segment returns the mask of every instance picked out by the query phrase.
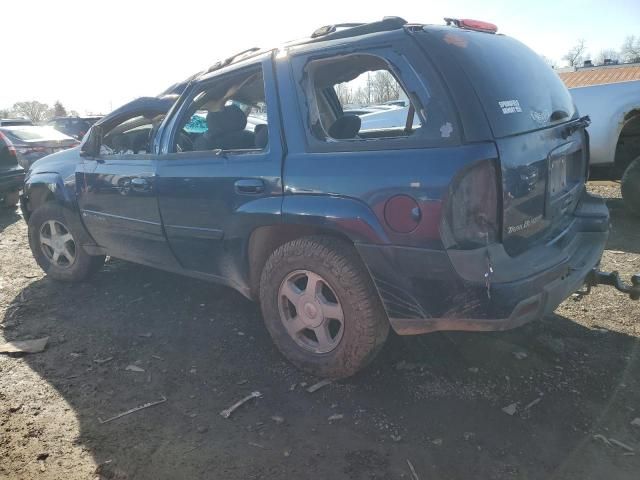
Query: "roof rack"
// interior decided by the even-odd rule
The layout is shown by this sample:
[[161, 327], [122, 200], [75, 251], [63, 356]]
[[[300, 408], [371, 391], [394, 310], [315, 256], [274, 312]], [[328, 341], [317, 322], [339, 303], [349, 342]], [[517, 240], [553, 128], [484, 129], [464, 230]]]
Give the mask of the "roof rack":
[[233, 55], [215, 63], [215, 64], [208, 68], [206, 72], [208, 73], [219, 69], [231, 64], [237, 59], [244, 56], [250, 56], [247, 54], [252, 54], [260, 51], [261, 49], [258, 47], [254, 47], [247, 49]]
[[396, 30], [404, 27], [408, 22], [400, 17], [384, 17], [382, 20], [369, 23], [348, 23], [329, 25], [324, 26], [317, 29], [311, 34], [311, 38], [298, 42], [294, 42], [300, 44], [337, 39], [353, 37], [372, 33]]

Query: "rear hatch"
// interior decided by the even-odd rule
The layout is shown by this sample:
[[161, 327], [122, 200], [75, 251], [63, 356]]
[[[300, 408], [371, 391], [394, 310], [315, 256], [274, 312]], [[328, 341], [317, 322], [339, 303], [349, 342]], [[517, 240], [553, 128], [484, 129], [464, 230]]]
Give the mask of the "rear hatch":
[[428, 32], [441, 38], [440, 46], [448, 52], [450, 58], [455, 58], [472, 85], [483, 107], [499, 152], [502, 178], [502, 235], [505, 248], [510, 255], [515, 255], [562, 232], [570, 223], [579, 198], [584, 188], [588, 150], [584, 127], [579, 120], [570, 94], [558, 76], [540, 56], [518, 41], [507, 36], [450, 28], [442, 28]]

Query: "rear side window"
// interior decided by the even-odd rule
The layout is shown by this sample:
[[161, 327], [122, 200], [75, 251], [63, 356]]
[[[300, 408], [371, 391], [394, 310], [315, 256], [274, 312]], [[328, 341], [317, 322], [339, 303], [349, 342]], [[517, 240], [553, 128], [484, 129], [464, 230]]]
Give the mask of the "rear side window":
[[449, 56], [456, 59], [467, 74], [474, 87], [485, 110], [495, 137], [502, 137], [534, 130], [570, 120], [576, 114], [572, 99], [567, 89], [556, 73], [543, 60], [540, 56], [518, 41], [507, 36], [448, 29], [436, 32]]
[[[426, 78], [418, 78], [404, 58], [385, 49], [365, 52], [345, 54], [341, 51], [338, 55], [319, 58], [300, 57], [292, 62], [295, 70], [299, 68], [300, 75], [298, 84], [307, 116], [312, 149], [326, 150], [322, 144], [333, 150], [354, 149], [403, 148], [410, 144], [425, 146], [448, 144], [454, 142], [457, 135], [452, 113], [447, 101], [438, 89], [427, 88]], [[415, 92], [421, 92], [421, 97]]]

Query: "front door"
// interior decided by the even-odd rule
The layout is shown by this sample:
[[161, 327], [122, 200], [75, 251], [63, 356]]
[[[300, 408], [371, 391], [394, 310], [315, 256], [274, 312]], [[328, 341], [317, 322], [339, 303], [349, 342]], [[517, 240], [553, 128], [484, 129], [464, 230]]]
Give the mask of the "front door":
[[131, 108], [123, 114], [98, 125], [101, 136], [100, 152], [94, 157], [85, 158], [77, 175], [78, 200], [84, 223], [95, 241], [111, 256], [155, 266], [169, 267], [177, 265], [163, 233], [156, 195], [157, 189], [155, 171], [157, 156], [149, 153], [149, 141], [154, 123], [167, 112], [160, 101], [157, 109], [150, 109], [148, 104], [143, 111]]
[[281, 178], [282, 146], [278, 132], [279, 119], [271, 69], [266, 58], [260, 63], [199, 82], [187, 94], [187, 99], [166, 128], [169, 141], [163, 144], [169, 153], [159, 156], [156, 182], [161, 215], [169, 243], [179, 262], [185, 269], [209, 274], [233, 281], [238, 262], [231, 261], [232, 256], [243, 256], [246, 249], [246, 241], [253, 228], [261, 224], [272, 224], [280, 215], [282, 192]]

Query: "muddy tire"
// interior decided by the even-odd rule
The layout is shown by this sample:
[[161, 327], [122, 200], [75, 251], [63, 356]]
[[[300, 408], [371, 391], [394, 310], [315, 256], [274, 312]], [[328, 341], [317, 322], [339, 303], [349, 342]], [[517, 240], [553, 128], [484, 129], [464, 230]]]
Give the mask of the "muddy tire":
[[72, 282], [78, 282], [84, 280], [101, 268], [105, 261], [105, 256], [91, 256], [80, 246], [88, 241], [88, 235], [75, 213], [53, 202], [48, 202], [36, 209], [29, 218], [28, 227], [29, 244], [33, 255], [37, 263], [47, 275], [57, 280]]
[[622, 177], [621, 184], [621, 190], [624, 203], [628, 210], [635, 215], [640, 216], [640, 156], [629, 164]]
[[339, 378], [353, 375], [364, 367], [374, 358], [385, 342], [389, 329], [389, 322], [369, 274], [352, 245], [342, 240], [328, 237], [316, 236], [301, 238], [282, 245], [270, 256], [262, 272], [260, 284], [260, 298], [265, 324], [274, 342], [283, 355], [300, 369], [319, 377]]
[[3, 199], [3, 206], [6, 208], [15, 208], [19, 201], [19, 192], [8, 192], [4, 194]]

